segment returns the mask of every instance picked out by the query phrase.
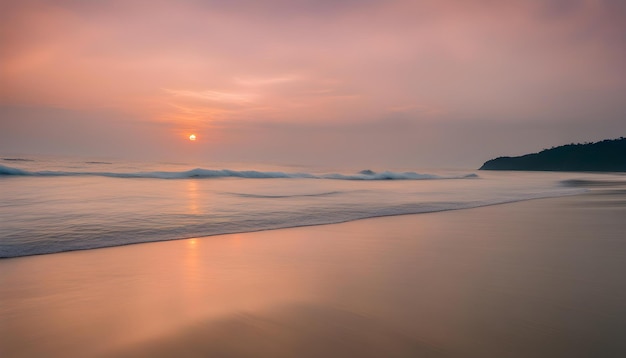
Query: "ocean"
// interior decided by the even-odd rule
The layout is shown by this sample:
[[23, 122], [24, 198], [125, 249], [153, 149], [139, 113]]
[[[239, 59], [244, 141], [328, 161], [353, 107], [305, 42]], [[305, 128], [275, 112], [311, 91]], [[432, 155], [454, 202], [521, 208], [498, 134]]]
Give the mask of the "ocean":
[[[626, 178], [625, 174], [476, 171], [420, 168], [331, 168], [231, 163], [156, 163], [68, 158], [0, 156], [0, 277], [0, 355], [10, 357], [171, 357], [175, 356], [292, 357], [356, 356], [365, 357], [625, 357], [626, 347], [622, 335], [624, 324], [626, 249]], [[297, 227], [342, 222], [336, 225]]]
[[346, 169], [242, 164], [180, 163], [160, 163], [90, 160], [73, 158], [5, 157], [0, 159], [0, 257], [7, 258], [196, 237], [343, 222], [374, 217], [411, 214], [463, 209], [540, 198], [578, 194], [588, 190], [576, 184], [597, 180], [624, 180], [624, 175], [600, 174], [532, 172], [499, 172], [468, 170], [362, 168]]

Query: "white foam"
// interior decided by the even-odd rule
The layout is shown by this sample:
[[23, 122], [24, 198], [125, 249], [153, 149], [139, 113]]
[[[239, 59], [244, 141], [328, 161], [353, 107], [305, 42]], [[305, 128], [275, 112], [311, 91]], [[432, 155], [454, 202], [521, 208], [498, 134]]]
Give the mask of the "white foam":
[[237, 178], [260, 179], [282, 178], [289, 179], [300, 179], [304, 178], [311, 179], [354, 180], [424, 180], [447, 179], [462, 179], [479, 178], [475, 173], [457, 176], [442, 176], [430, 174], [422, 174], [414, 172], [394, 172], [390, 171], [376, 172], [369, 170], [365, 170], [355, 174], [344, 174], [336, 173], [322, 174], [300, 173], [293, 173], [274, 171], [263, 171], [247, 170], [241, 171], [225, 169], [217, 170], [198, 168], [186, 171], [125, 172], [103, 172], [81, 171], [28, 171], [16, 168], [0, 165], [0, 175], [11, 176], [38, 176], [42, 177], [65, 176], [97, 176], [121, 178], [141, 178], [164, 179], [209, 178], [226, 178], [230, 177]]

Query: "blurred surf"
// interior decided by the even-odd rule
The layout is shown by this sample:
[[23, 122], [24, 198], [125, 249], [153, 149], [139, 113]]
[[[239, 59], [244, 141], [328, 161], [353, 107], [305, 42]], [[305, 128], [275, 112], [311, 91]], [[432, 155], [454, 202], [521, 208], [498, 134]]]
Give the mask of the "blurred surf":
[[[197, 168], [185, 171], [127, 172], [107, 172], [85, 171], [53, 171], [49, 170], [37, 171], [31, 171], [0, 165], [0, 175], [9, 176], [37, 176], [41, 177], [62, 176], [96, 176], [122, 178], [180, 179], [197, 178], [226, 178], [230, 177], [237, 178], [260, 179], [283, 178], [299, 179], [303, 178], [312, 179], [357, 180], [417, 180], [440, 179], [462, 179], [477, 178], [477, 174], [466, 174], [458, 176], [447, 177], [429, 174], [421, 174], [413, 172], [394, 172], [390, 171], [376, 172], [369, 170], [364, 170], [355, 174], [341, 174], [337, 173], [321, 174], [280, 172], [274, 172], [250, 170], [245, 170], [241, 171], [225, 169], [217, 170]], [[105, 162], [93, 162], [84, 162], [90, 164], [112, 164]]]
[[10, 157], [11, 166], [0, 165], [0, 221], [0, 257], [12, 257], [124, 245], [137, 243], [302, 226], [336, 223], [374, 217], [454, 210], [539, 198], [576, 194], [587, 190], [571, 180], [586, 180], [569, 174], [492, 172], [478, 175], [461, 171], [429, 170], [427, 175], [412, 171], [354, 171], [350, 174], [315, 168], [273, 167], [254, 165], [262, 170], [229, 169], [187, 169], [189, 164], [163, 163], [136, 163], [93, 160], [72, 160]]

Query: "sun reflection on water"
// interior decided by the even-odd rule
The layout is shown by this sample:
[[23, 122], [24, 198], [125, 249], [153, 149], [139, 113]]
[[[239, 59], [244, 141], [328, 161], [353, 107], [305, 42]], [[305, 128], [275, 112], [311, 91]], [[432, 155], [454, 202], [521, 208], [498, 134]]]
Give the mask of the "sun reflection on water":
[[187, 187], [188, 207], [189, 213], [194, 215], [198, 215], [202, 214], [199, 203], [199, 198], [200, 194], [198, 188], [198, 184], [196, 180], [188, 180], [187, 183]]

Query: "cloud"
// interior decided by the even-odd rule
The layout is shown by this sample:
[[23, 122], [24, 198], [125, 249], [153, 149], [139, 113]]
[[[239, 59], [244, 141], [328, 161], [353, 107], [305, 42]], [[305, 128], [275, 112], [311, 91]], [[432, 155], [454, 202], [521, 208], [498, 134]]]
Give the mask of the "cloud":
[[254, 102], [258, 99], [258, 95], [249, 93], [225, 92], [212, 90], [196, 91], [163, 89], [168, 93], [176, 97], [185, 97], [209, 102], [243, 104], [249, 104]]
[[[343, 126], [395, 119], [424, 124], [418, 127], [424, 132], [434, 121], [451, 130], [479, 120], [511, 126], [540, 126], [544, 121], [561, 125], [574, 139], [589, 129], [584, 119], [614, 128], [615, 118], [626, 116], [626, 78], [621, 75], [626, 61], [626, 5], [618, 0], [545, 0], [511, 1], [471, 0], [376, 1], [250, 0], [216, 1], [115, 1], [99, 2], [70, 0], [48, 1], [25, 0], [5, 3], [0, 18], [0, 77], [0, 105], [62, 108], [71, 111], [99, 111], [107, 109], [134, 122], [167, 124], [178, 131], [199, 127], [223, 132], [222, 139], [251, 123]], [[269, 133], [276, 128], [269, 125], [256, 134], [275, 138], [277, 147], [291, 140], [282, 137], [303, 132]], [[16, 120], [5, 116], [0, 121], [11, 124]]]
[[250, 78], [235, 78], [235, 83], [244, 86], [251, 87], [268, 86], [284, 84], [289, 83], [300, 80], [300, 76], [290, 75], [273, 77], [268, 77], [260, 78], [262, 77]]

